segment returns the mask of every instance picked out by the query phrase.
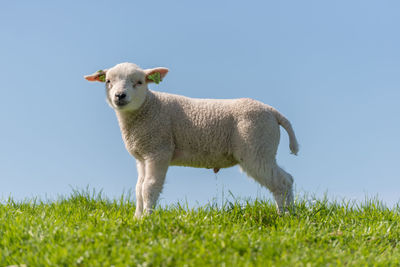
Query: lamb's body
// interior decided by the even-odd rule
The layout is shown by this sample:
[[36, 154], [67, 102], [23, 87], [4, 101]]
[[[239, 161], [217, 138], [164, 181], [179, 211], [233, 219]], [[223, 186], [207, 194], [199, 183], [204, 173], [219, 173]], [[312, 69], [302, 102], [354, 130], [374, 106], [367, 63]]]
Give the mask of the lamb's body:
[[274, 195], [279, 211], [283, 211], [285, 206], [293, 204], [292, 177], [278, 166], [275, 159], [280, 137], [279, 124], [288, 132], [290, 143], [290, 148], [293, 154], [297, 153], [298, 145], [292, 128], [288, 120], [275, 109], [265, 104], [248, 98], [224, 100], [208, 99], [195, 99], [177, 95], [150, 91], [142, 80], [147, 78], [151, 73], [160, 72], [164, 77], [168, 70], [161, 68], [143, 71], [134, 64], [124, 63], [116, 66], [106, 72], [98, 72], [85, 79], [104, 81], [98, 77], [106, 73], [107, 95], [108, 102], [115, 110], [127, 150], [137, 159], [138, 177], [136, 188], [137, 203], [136, 216], [140, 217], [143, 211], [151, 211], [155, 204], [162, 189], [168, 167], [172, 165], [219, 169], [233, 166], [239, 164], [246, 173], [271, 191]]
[[265, 138], [261, 144], [257, 144], [254, 153], [261, 149], [264, 156], [275, 157], [279, 139], [279, 124], [274, 114], [275, 110], [271, 107], [251, 99], [230, 99], [226, 100], [206, 99], [195, 99], [171, 94], [149, 91], [147, 98], [142, 107], [138, 110], [130, 113], [118, 114], [119, 121], [127, 149], [135, 158], [144, 158], [148, 155], [154, 156], [158, 154], [171, 153], [170, 165], [185, 166], [204, 168], [224, 168], [233, 166], [242, 161], [240, 154], [244, 146], [252, 149], [252, 141], [257, 135]]

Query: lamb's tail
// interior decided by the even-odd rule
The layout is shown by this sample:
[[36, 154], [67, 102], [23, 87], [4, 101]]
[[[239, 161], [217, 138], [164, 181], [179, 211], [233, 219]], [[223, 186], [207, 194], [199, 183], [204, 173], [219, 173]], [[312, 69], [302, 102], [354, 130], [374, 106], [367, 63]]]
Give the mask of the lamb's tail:
[[292, 154], [297, 155], [297, 154], [299, 150], [299, 146], [293, 129], [289, 120], [285, 117], [278, 111], [274, 109], [273, 109], [276, 118], [278, 122], [287, 132], [289, 136], [289, 140], [290, 142], [289, 146]]

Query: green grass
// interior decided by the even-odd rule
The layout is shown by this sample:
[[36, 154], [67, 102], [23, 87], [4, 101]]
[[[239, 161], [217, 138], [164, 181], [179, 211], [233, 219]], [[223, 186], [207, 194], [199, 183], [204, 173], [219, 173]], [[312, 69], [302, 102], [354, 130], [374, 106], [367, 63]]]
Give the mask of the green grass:
[[367, 201], [362, 205], [343, 203], [330, 203], [325, 200], [317, 200], [310, 204], [306, 201], [298, 200], [296, 206], [296, 215], [277, 216], [274, 205], [268, 201], [226, 202], [222, 209], [212, 205], [191, 210], [179, 205], [156, 210], [154, 214], [142, 220], [133, 219], [135, 207], [130, 197], [112, 201], [99, 195], [86, 192], [75, 192], [72, 196], [52, 202], [31, 201], [15, 202], [11, 199], [0, 205], [0, 267], [15, 264], [25, 264], [29, 266], [223, 266], [300, 266], [355, 265], [400, 266], [400, 226], [399, 207], [388, 209], [375, 200]]

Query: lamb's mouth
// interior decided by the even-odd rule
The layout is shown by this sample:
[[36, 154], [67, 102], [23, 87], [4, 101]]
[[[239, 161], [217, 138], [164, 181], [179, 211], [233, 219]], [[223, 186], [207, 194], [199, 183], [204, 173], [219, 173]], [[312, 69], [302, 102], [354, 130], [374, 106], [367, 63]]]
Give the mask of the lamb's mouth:
[[117, 107], [122, 107], [128, 104], [130, 102], [123, 100], [118, 100], [114, 101], [114, 102]]

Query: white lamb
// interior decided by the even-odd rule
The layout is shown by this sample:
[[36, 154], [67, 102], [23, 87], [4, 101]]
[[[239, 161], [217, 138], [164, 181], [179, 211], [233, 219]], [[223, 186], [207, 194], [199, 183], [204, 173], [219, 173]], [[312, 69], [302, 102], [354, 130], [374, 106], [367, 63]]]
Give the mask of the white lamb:
[[294, 132], [289, 121], [273, 107], [267, 105], [249, 98], [222, 100], [212, 99], [195, 99], [177, 95], [153, 91], [148, 89], [148, 83], [153, 82], [151, 78], [158, 72], [162, 80], [168, 72], [167, 68], [157, 68], [143, 70], [133, 63], [121, 63], [110, 69], [99, 71], [91, 75], [85, 76], [86, 80], [105, 82], [108, 103], [115, 110], [126, 147], [130, 154], [136, 158], [138, 174], [136, 189], [137, 204], [135, 216], [139, 218], [145, 213], [151, 213], [162, 190], [167, 170], [170, 165], [187, 166], [212, 169], [216, 172], [221, 168], [231, 167], [237, 164], [250, 176], [273, 193], [279, 213], [285, 211], [287, 207], [293, 204], [293, 180], [291, 176], [277, 165], [275, 158], [280, 138], [279, 124], [287, 131], [290, 141], [290, 149], [293, 154], [298, 154], [298, 145]]

